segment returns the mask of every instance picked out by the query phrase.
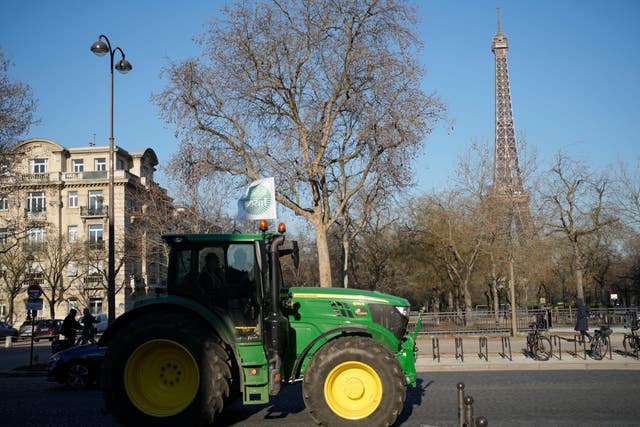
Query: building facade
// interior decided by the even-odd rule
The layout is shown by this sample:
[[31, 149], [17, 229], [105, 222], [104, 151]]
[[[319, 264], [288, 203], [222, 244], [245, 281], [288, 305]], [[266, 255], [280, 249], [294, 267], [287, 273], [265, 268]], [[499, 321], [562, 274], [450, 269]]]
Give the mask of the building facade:
[[115, 147], [114, 182], [114, 236], [108, 236], [109, 165], [109, 146], [91, 146], [67, 148], [47, 139], [30, 139], [16, 145], [10, 163], [2, 166], [0, 181], [0, 264], [3, 273], [0, 282], [0, 318], [15, 324], [27, 318], [27, 287], [37, 282], [43, 289], [43, 308], [37, 316], [63, 318], [71, 308], [89, 308], [94, 313], [107, 312], [107, 295], [108, 239], [114, 237], [115, 249], [116, 317], [127, 310], [138, 297], [145, 295], [159, 283], [164, 274], [164, 265], [159, 251], [149, 247], [146, 230], [140, 219], [144, 216], [150, 191], [163, 195], [163, 203], [170, 204], [170, 200], [154, 180], [154, 172], [158, 161], [155, 152], [149, 148], [131, 153], [119, 147]]

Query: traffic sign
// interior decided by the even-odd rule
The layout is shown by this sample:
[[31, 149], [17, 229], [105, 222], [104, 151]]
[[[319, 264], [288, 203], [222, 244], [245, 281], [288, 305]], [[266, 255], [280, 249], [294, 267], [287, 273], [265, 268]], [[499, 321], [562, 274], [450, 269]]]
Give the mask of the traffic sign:
[[33, 284], [29, 286], [27, 291], [30, 299], [38, 299], [42, 295], [43, 291], [42, 287], [37, 284]]
[[29, 299], [26, 305], [27, 310], [33, 310], [38, 311], [43, 310], [43, 300], [41, 299]]

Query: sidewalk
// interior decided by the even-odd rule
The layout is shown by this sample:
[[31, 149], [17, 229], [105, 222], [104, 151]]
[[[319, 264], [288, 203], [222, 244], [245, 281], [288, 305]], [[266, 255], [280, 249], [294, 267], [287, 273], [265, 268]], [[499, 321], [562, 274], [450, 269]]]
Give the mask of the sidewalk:
[[[514, 337], [509, 337], [505, 343], [504, 356], [500, 354], [504, 351], [501, 336], [486, 336], [486, 345], [482, 346], [482, 357], [478, 356], [481, 352], [480, 336], [474, 335], [460, 335], [462, 342], [462, 351], [458, 348], [457, 354], [463, 353], [463, 358], [456, 356], [456, 345], [454, 336], [435, 337], [439, 339], [439, 362], [437, 358], [437, 349], [434, 353], [432, 336], [420, 336], [417, 341], [419, 354], [415, 369], [419, 372], [443, 371], [540, 370], [571, 370], [575, 369], [628, 370], [640, 370], [640, 361], [634, 355], [625, 355], [623, 346], [624, 330], [615, 328], [610, 338], [612, 346], [609, 360], [609, 352], [601, 361], [590, 358], [588, 344], [586, 356], [581, 346], [577, 346], [577, 353], [573, 342], [564, 340], [556, 340], [551, 358], [546, 361], [535, 360], [526, 354], [526, 334], [520, 334]], [[571, 328], [562, 329], [558, 328], [542, 335], [548, 336], [557, 335], [572, 340], [575, 333]], [[511, 347], [511, 357], [509, 357], [508, 343]]]
[[[511, 358], [509, 358], [509, 348], [505, 347], [505, 357], [501, 356], [502, 351], [502, 340], [500, 336], [487, 336], [483, 353], [486, 357], [479, 357], [480, 349], [480, 337], [476, 335], [460, 335], [463, 358], [456, 358], [456, 342], [454, 336], [438, 336], [440, 359], [434, 358], [433, 342], [430, 336], [420, 336], [416, 342], [419, 352], [416, 367], [417, 372], [448, 371], [538, 370], [604, 369], [617, 370], [640, 370], [640, 361], [632, 355], [624, 356], [622, 342], [624, 335], [624, 330], [615, 329], [609, 340], [612, 344], [611, 359], [608, 354], [601, 360], [594, 360], [579, 347], [575, 355], [573, 342], [560, 340], [560, 348], [554, 347], [552, 357], [547, 361], [537, 361], [526, 355], [526, 333], [510, 338], [505, 344], [511, 343]], [[30, 367], [30, 341], [22, 341], [12, 344], [11, 348], [6, 348], [3, 341], [0, 347], [0, 377], [46, 375], [46, 368], [51, 352], [51, 343], [47, 341], [34, 344], [33, 355], [33, 365]], [[553, 329], [544, 335], [559, 335], [572, 340], [574, 332], [568, 329]]]
[[51, 343], [48, 341], [43, 341], [38, 343], [34, 343], [33, 352], [31, 356], [31, 344], [29, 340], [12, 343], [11, 348], [7, 348], [4, 340], [0, 344], [0, 377], [13, 376], [42, 376], [46, 375], [46, 369], [51, 353]]

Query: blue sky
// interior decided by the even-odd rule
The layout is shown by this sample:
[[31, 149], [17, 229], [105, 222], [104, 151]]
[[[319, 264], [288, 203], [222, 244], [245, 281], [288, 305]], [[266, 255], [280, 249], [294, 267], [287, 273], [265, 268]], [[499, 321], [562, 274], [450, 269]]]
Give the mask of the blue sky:
[[[169, 59], [178, 60], [199, 55], [199, 48], [192, 41], [226, 2], [198, 0], [181, 1], [153, 0], [94, 2], [75, 0], [3, 0], [0, 4], [0, 46], [14, 63], [9, 76], [29, 84], [39, 102], [37, 115], [43, 123], [33, 127], [28, 137], [45, 137], [67, 147], [85, 146], [94, 140], [99, 145], [108, 145], [109, 113], [108, 57], [97, 58], [88, 49], [100, 33], [108, 35], [113, 46], [121, 46], [134, 68], [129, 75], [115, 75], [115, 144], [131, 151], [146, 147], [154, 148], [163, 164], [177, 147], [174, 131], [159, 119], [157, 107], [149, 101], [150, 94], [160, 92], [164, 86], [159, 74]], [[501, 6], [502, 30], [508, 37], [510, 46], [508, 58], [516, 134], [538, 150], [541, 162], [548, 162], [559, 149], [589, 162], [595, 168], [600, 169], [621, 159], [637, 162], [640, 152], [637, 141], [640, 130], [640, 48], [640, 2], [633, 0], [502, 1]], [[447, 105], [449, 117], [427, 139], [425, 152], [416, 162], [418, 190], [442, 187], [454, 170], [459, 155], [472, 140], [493, 143], [494, 97], [494, 58], [490, 48], [496, 29], [496, 1], [476, 0], [435, 0], [420, 2], [419, 34], [425, 44], [421, 59], [428, 71], [423, 82], [426, 92], [436, 92]]]

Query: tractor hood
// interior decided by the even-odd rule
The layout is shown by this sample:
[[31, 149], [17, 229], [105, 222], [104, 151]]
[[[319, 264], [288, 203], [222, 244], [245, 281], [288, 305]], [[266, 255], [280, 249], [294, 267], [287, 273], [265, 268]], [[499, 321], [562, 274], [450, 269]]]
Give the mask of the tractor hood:
[[392, 295], [376, 291], [369, 291], [360, 289], [340, 288], [293, 287], [292, 287], [283, 290], [284, 295], [280, 296], [298, 299], [318, 299], [341, 300], [361, 301], [366, 303], [383, 304], [391, 305], [397, 307], [409, 307], [410, 305], [407, 299]]

